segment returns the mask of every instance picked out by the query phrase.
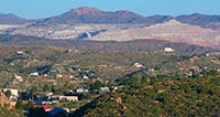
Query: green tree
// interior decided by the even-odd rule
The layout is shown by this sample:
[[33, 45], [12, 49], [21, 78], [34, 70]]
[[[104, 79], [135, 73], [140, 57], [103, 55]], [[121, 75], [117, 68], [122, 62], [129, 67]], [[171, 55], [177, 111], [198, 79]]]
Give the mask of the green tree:
[[11, 109], [9, 110], [8, 108], [0, 107], [0, 117], [25, 117], [25, 116], [22, 111], [23, 110], [17, 109]]
[[50, 89], [49, 85], [45, 84], [43, 88], [43, 91], [46, 92], [50, 91]]
[[30, 88], [30, 93], [32, 94], [36, 94], [38, 92], [38, 88], [36, 86], [32, 86], [31, 90]]
[[57, 93], [57, 90], [56, 86], [52, 85], [51, 88], [51, 92], [56, 93]]
[[12, 91], [8, 90], [5, 92], [4, 93], [6, 96], [7, 97], [9, 98], [11, 96], [11, 92]]
[[100, 87], [104, 86], [104, 84], [97, 80], [98, 81], [93, 82], [95, 83], [90, 84], [90, 89], [94, 91], [95, 90], [99, 89]]
[[16, 104], [15, 108], [16, 106], [16, 109], [23, 109], [23, 105], [21, 100], [17, 100]]
[[31, 101], [28, 101], [28, 103], [23, 105], [23, 109], [26, 110], [31, 108], [35, 106], [34, 105]]

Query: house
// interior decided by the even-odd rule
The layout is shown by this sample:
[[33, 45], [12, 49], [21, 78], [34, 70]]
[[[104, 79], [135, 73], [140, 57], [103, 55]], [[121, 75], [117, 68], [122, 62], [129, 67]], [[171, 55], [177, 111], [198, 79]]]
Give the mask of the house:
[[23, 82], [23, 78], [21, 76], [15, 75], [15, 80], [16, 78], [19, 82]]
[[47, 97], [52, 97], [53, 93], [54, 92], [47, 92], [43, 94]]
[[138, 63], [135, 63], [132, 65], [138, 68], [140, 68], [144, 67], [142, 64]]
[[70, 75], [69, 78], [72, 79], [75, 77], [72, 75]]
[[169, 47], [165, 47], [164, 50], [164, 52], [168, 53], [172, 53], [176, 51], [172, 48], [170, 47]]
[[110, 91], [109, 87], [101, 87], [100, 90], [102, 92], [110, 92]]
[[187, 77], [192, 77], [193, 76], [193, 72], [191, 71], [186, 74]]
[[86, 80], [90, 78], [86, 75], [85, 76], [84, 74], [83, 79], [87, 79]]
[[87, 89], [83, 88], [80, 88], [76, 89], [76, 92], [79, 93], [88, 93], [90, 91]]
[[42, 106], [45, 111], [46, 112], [48, 112], [54, 109], [46, 105], [45, 105], [43, 106]]
[[120, 89], [124, 87], [124, 85], [119, 85], [121, 86], [114, 86], [113, 89], [116, 90]]
[[15, 64], [14, 63], [10, 63], [10, 65], [14, 66]]
[[57, 74], [56, 77], [61, 78], [64, 76], [60, 74]]
[[208, 53], [206, 53], [206, 57], [209, 57], [211, 55]]
[[2, 90], [5, 91], [3, 92], [10, 91], [11, 92], [11, 96], [14, 96], [19, 97], [19, 93], [18, 89], [10, 89], [6, 88]]
[[54, 103], [50, 100], [49, 100], [42, 98], [37, 98], [39, 99], [34, 99], [33, 101], [34, 105], [41, 105], [39, 106], [44, 105], [50, 105]]
[[51, 97], [59, 100], [62, 101], [78, 101], [78, 96], [62, 96], [58, 95], [57, 96], [53, 96]]
[[23, 55], [25, 53], [22, 51], [17, 51], [18, 56], [19, 55]]
[[43, 101], [42, 100], [41, 105], [49, 105], [53, 104], [52, 101]]
[[33, 76], [39, 76], [39, 73], [38, 72], [34, 72], [29, 75]]

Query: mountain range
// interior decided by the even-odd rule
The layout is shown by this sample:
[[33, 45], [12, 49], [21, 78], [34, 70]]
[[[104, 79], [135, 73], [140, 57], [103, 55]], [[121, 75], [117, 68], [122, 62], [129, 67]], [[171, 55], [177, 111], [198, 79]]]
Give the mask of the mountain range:
[[99, 9], [87, 7], [81, 7], [76, 9], [72, 9], [60, 15], [42, 19], [30, 20], [25, 19], [20, 17], [13, 14], [6, 14], [0, 13], [0, 24], [18, 24], [30, 22], [34, 23], [53, 24], [74, 24], [78, 23], [101, 24], [118, 24], [116, 23], [123, 24], [137, 24], [139, 23], [152, 25], [150, 24], [162, 23], [174, 19], [180, 22], [185, 23], [196, 25], [198, 25], [202, 27], [214, 29], [219, 29], [220, 21], [220, 15], [205, 15], [196, 13], [189, 15], [181, 15], [176, 17], [165, 15], [156, 15], [145, 17], [130, 11], [121, 10], [116, 12], [104, 11], [99, 10]]
[[140, 15], [129, 11], [123, 11], [123, 10], [114, 12], [106, 11], [102, 11], [98, 9], [94, 8], [86, 7], [80, 7], [82, 8], [72, 9], [60, 15], [42, 19], [31, 20], [27, 20], [12, 14], [0, 14], [0, 34], [13, 35], [21, 35], [41, 37], [51, 39], [65, 39], [84, 40], [107, 41], [128, 41], [140, 39], [150, 39], [163, 40], [175, 42], [185, 42], [190, 44], [194, 44], [211, 47], [218, 48], [220, 44], [220, 15], [205, 15], [196, 13], [189, 15], [181, 15], [176, 17], [170, 16], [157, 15], [146, 17]]

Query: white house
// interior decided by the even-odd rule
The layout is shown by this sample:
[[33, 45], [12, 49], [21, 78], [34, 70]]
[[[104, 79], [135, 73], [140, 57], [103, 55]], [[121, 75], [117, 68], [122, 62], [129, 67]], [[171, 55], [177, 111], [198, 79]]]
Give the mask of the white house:
[[169, 47], [165, 47], [164, 50], [164, 52], [169, 53], [175, 52], [175, 50], [173, 48]]
[[59, 78], [62, 78], [64, 76], [60, 74], [57, 74], [58, 79]]
[[84, 74], [83, 79], [87, 79], [86, 80], [90, 78], [86, 75], [85, 76]]
[[139, 63], [135, 63], [132, 65], [138, 68], [141, 68], [145, 66]]
[[17, 54], [21, 55], [25, 53], [22, 51], [17, 51]]
[[19, 93], [18, 89], [12, 89], [7, 88], [3, 89], [4, 92], [9, 91], [10, 91], [12, 96], [14, 96], [19, 97]]
[[100, 90], [102, 92], [110, 92], [110, 91], [109, 87], [101, 87]]
[[114, 86], [113, 89], [116, 90], [120, 89], [124, 87], [124, 85], [119, 85], [121, 86]]
[[208, 53], [206, 53], [206, 57], [209, 57], [211, 55]]
[[39, 73], [38, 72], [34, 72], [29, 75], [33, 76], [39, 76]]

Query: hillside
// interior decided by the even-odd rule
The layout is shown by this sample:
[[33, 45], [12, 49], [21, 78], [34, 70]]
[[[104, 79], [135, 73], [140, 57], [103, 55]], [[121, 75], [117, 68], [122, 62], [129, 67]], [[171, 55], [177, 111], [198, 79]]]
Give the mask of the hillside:
[[22, 110], [12, 109], [9, 110], [9, 109], [2, 107], [0, 107], [0, 117], [25, 117], [25, 114], [24, 116]]
[[85, 116], [83, 117], [106, 116], [122, 116], [126, 117], [145, 116], [151, 117], [160, 116], [168, 117], [183, 116], [218, 116], [220, 113], [219, 102], [220, 104], [220, 94], [218, 90], [220, 81], [220, 78], [212, 74], [210, 74], [203, 78], [196, 78], [192, 79], [190, 78], [164, 79], [146, 78], [140, 79], [134, 78], [130, 79], [131, 84], [127, 86], [121, 90], [111, 93], [103, 95], [94, 100], [86, 105], [82, 107], [71, 115], [71, 117], [78, 116], [78, 117]]
[[73, 40], [54, 40], [46, 39], [35, 37], [16, 35], [12, 36], [0, 35], [0, 43], [4, 44], [26, 46], [55, 46], [65, 48], [83, 50], [99, 51], [110, 52], [131, 52], [146, 51], [150, 52], [151, 51], [162, 51], [166, 47], [171, 47], [175, 49], [177, 53], [186, 53], [190, 54], [197, 53], [198, 55], [201, 54], [209, 52], [213, 52], [216, 50], [206, 47], [198, 46], [185, 43], [180, 43], [165, 41], [158, 40], [152, 39], [142, 40], [124, 41], [120, 42], [114, 41], [107, 41], [109, 40], [103, 41], [82, 40], [81, 41]]
[[23, 18], [17, 16], [13, 14], [0, 14], [0, 24], [22, 24], [26, 22], [27, 22], [27, 20]]
[[183, 15], [176, 17], [177, 20], [181, 22], [186, 23], [193, 25], [198, 25], [205, 28], [209, 28], [219, 30], [220, 28], [219, 29], [220, 23], [220, 16], [218, 15], [206, 15], [195, 13], [194, 14], [188, 15]]
[[[173, 43], [153, 41], [139, 41], [122, 43], [114, 42], [102, 43], [104, 42], [92, 42], [88, 41], [72, 42], [67, 40], [65, 44], [55, 41], [49, 43], [42, 39], [40, 43], [34, 41], [31, 43], [22, 37], [24, 43], [18, 43], [15, 41], [22, 42], [17, 40], [3, 44], [0, 44], [0, 86], [3, 87], [17, 88], [23, 90], [29, 89], [34, 86], [49, 84], [50, 85], [55, 84], [63, 90], [66, 82], [73, 88], [81, 84], [77, 82], [84, 81], [83, 77], [88, 76], [91, 80], [99, 78], [106, 80], [111, 80], [139, 72], [142, 68], [134, 66], [134, 63], [141, 63], [144, 67], [142, 71], [151, 76], [160, 75], [165, 75], [178, 72], [183, 76], [192, 71], [194, 71], [198, 73], [205, 70], [219, 69], [219, 56], [218, 52], [208, 48], [180, 43]], [[175, 49], [175, 52], [171, 53], [167, 53], [163, 51], [164, 47], [171, 47]], [[39, 76], [35, 77], [29, 74], [39, 72]], [[20, 76], [22, 80], [15, 79]], [[86, 82], [90, 82], [90, 80], [86, 80]], [[45, 73], [47, 77], [44, 77]], [[54, 75], [58, 73], [58, 76]]]
[[141, 27], [124, 29], [108, 30], [92, 37], [91, 38], [90, 40], [106, 41], [110, 40], [119, 41], [126, 41], [138, 39], [150, 39], [165, 40], [173, 42], [182, 42], [204, 46], [208, 46], [210, 47], [217, 46], [220, 40], [220, 32], [218, 31], [213, 30], [204, 28], [202, 28], [198, 26], [191, 25], [179, 22], [175, 20], [171, 20], [169, 21], [164, 23], [152, 25], [150, 26]]

